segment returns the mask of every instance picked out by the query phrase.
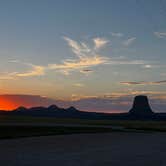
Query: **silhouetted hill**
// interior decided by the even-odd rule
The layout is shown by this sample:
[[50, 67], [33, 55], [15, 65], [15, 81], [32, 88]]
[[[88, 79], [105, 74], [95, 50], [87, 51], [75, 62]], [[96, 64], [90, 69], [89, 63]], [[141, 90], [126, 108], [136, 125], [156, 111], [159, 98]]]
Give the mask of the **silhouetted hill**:
[[48, 107], [34, 107], [30, 108], [20, 107], [14, 110], [9, 112], [5, 111], [0, 111], [0, 114], [10, 115], [16, 115], [21, 116], [19, 115], [34, 116], [38, 116], [53, 117], [72, 118], [76, 118], [95, 119], [100, 119], [127, 120], [134, 120], [138, 119], [147, 120], [166, 120], [166, 113], [154, 113], [150, 107], [147, 96], [136, 96], [134, 99], [133, 105], [131, 109], [128, 113], [112, 113], [114, 114], [109, 113], [105, 113], [87, 112], [78, 110], [74, 107], [72, 106], [68, 108], [64, 109], [65, 108], [61, 108], [55, 105], [52, 105]]
[[145, 96], [139, 95], [141, 96], [136, 96], [134, 99], [133, 105], [130, 111], [129, 112], [130, 115], [136, 117], [142, 117], [142, 118], [154, 116], [152, 115], [154, 114], [151, 108], [150, 107], [147, 96]]
[[70, 112], [78, 112], [80, 111], [76, 109], [76, 108], [72, 106], [66, 109], [66, 110]]

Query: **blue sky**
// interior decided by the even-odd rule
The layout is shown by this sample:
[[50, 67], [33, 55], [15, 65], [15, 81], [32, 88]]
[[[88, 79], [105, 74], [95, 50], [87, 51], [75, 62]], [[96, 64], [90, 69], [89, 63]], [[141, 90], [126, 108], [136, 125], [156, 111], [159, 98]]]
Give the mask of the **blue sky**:
[[108, 96], [117, 94], [122, 97], [126, 94], [146, 94], [159, 99], [166, 99], [165, 83], [166, 85], [166, 58], [165, 54], [166, 50], [166, 2], [163, 0], [149, 0], [145, 1], [141, 0], [97, 0], [93, 1], [83, 0], [72, 0], [68, 1], [64, 0], [6, 0], [0, 2], [0, 75], [0, 86], [1, 94], [28, 94], [45, 96], [56, 99], [58, 98], [66, 100], [88, 98]]

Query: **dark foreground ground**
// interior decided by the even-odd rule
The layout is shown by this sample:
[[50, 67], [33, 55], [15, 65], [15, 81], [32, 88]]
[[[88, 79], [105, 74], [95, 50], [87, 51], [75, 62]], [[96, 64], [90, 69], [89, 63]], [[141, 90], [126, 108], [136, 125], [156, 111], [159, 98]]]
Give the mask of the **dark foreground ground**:
[[88, 166], [166, 166], [166, 132], [147, 132], [149, 133], [141, 132], [137, 133], [133, 132], [113, 132], [111, 133], [83, 134], [64, 135], [50, 136], [46, 136], [26, 138], [0, 140], [0, 165], [3, 166], [47, 166]]

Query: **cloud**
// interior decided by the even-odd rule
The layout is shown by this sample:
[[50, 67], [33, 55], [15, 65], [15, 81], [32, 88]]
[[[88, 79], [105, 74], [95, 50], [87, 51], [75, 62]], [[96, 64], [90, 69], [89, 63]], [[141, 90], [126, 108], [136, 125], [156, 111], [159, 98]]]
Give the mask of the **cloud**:
[[117, 33], [111, 32], [111, 35], [115, 37], [119, 37], [119, 38], [124, 36], [124, 34], [122, 33]]
[[86, 73], [90, 72], [90, 70], [86, 68], [96, 67], [95, 66], [107, 64], [110, 58], [102, 56], [97, 53], [96, 52], [94, 49], [98, 49], [104, 46], [107, 42], [108, 41], [104, 40], [97, 38], [96, 38], [95, 42], [96, 40], [95, 48], [90, 48], [86, 43], [82, 42], [78, 42], [71, 39], [67, 37], [64, 37], [65, 41], [67, 41], [68, 44], [74, 54], [75, 56], [76, 54], [76, 58], [68, 59], [63, 60], [61, 64], [49, 64], [48, 67], [49, 70], [58, 70], [62, 72], [62, 73], [69, 74], [69, 72], [74, 71], [78, 71], [82, 73]]
[[84, 42], [80, 42], [80, 43], [73, 40], [67, 37], [63, 37], [66, 42], [67, 42], [69, 46], [72, 50], [73, 53], [80, 58], [81, 58], [90, 53], [91, 51], [90, 47], [89, 49], [88, 47]]
[[166, 32], [154, 32], [154, 34], [156, 37], [166, 39]]
[[47, 68], [46, 66], [35, 65], [30, 63], [22, 62], [18, 60], [12, 60], [8, 62], [12, 63], [16, 63], [27, 66], [30, 68], [32, 68], [27, 71], [23, 72], [15, 72], [8, 74], [10, 75], [14, 78], [19, 77], [27, 77], [38, 76], [45, 75], [45, 70], [46, 72]]
[[94, 72], [94, 69], [90, 69], [92, 68], [99, 65], [139, 65], [143, 65], [147, 62], [139, 60], [117, 59], [110, 59], [110, 58], [95, 54], [88, 56], [87, 55], [75, 58], [76, 59], [67, 59], [62, 61], [62, 63], [58, 64], [59, 63], [48, 64], [47, 66], [33, 65], [35, 64], [25, 63], [18, 62], [20, 63], [28, 66], [32, 68], [28, 71], [27, 71], [20, 73], [21, 72], [8, 73], [8, 75], [1, 77], [0, 78], [1, 79], [12, 79], [18, 77], [27, 77], [40, 76], [45, 75], [46, 71], [55, 70], [60, 72], [65, 75], [70, 75], [70, 73], [75, 71], [88, 75]]
[[[87, 75], [94, 72], [94, 67], [102, 65], [146, 65], [146, 62], [141, 60], [131, 60], [123, 58], [112, 58], [106, 57], [100, 54], [100, 48], [103, 48], [109, 41], [106, 39], [97, 37], [92, 39], [94, 43], [94, 46], [92, 46], [87, 43], [81, 41], [81, 42], [76, 41], [66, 36], [62, 38], [64, 39], [74, 55], [73, 57], [64, 59], [61, 63], [51, 63], [44, 66], [40, 65], [37, 65], [29, 63], [24, 63], [17, 60], [13, 60], [9, 62], [15, 63], [19, 63], [28, 66], [30, 69], [28, 71], [22, 72], [16, 72], [12, 75], [8, 75], [7, 79], [11, 79], [14, 77], [26, 77], [41, 76], [46, 74], [46, 71], [50, 71], [54, 70], [61, 73], [65, 75], [69, 75], [73, 72], [79, 72], [84, 74]], [[136, 38], [130, 38], [123, 43], [127, 46], [131, 44]], [[121, 34], [119, 33], [115, 35], [121, 36]]]
[[84, 87], [84, 84], [80, 83], [76, 83], [74, 84], [73, 85], [73, 86], [80, 87]]
[[166, 82], [166, 80], [161, 80], [161, 81], [147, 82], [142, 81], [138, 82], [120, 82], [121, 84], [128, 85], [156, 85], [165, 84]]
[[45, 67], [42, 66], [32, 65], [31, 64], [32, 70], [26, 72], [20, 73], [16, 73], [15, 76], [22, 77], [27, 77], [36, 76], [40, 76], [45, 74]]
[[93, 72], [93, 70], [89, 69], [84, 69], [79, 71], [82, 72], [80, 73], [87, 74], [87, 75]]
[[30, 67], [31, 69], [29, 71], [21, 72], [10, 72], [12, 73], [6, 72], [1, 74], [0, 76], [0, 80], [10, 80], [15, 79], [21, 77], [27, 77], [38, 76], [45, 75], [45, 73], [46, 67], [37, 65], [34, 65], [29, 63], [25, 63], [18, 61], [13, 61], [15, 60], [9, 62], [15, 63], [19, 63]]
[[95, 45], [95, 50], [99, 49], [105, 46], [109, 41], [107, 39], [101, 38], [94, 38], [93, 41]]
[[10, 73], [6, 72], [5, 73], [1, 73], [0, 76], [0, 80], [12, 80], [16, 78], [14, 76], [18, 73], [14, 72]]
[[66, 71], [72, 71], [76, 70], [81, 71], [89, 71], [87, 70], [83, 70], [88, 67], [92, 67], [103, 64], [106, 64], [107, 60], [107, 58], [99, 56], [95, 55], [97, 56], [87, 57], [83, 57], [80, 59], [70, 59], [64, 60], [62, 64], [49, 64], [49, 69], [54, 69]]
[[122, 44], [127, 47], [131, 45], [136, 39], [136, 37], [132, 37], [124, 41], [123, 42]]
[[95, 47], [91, 47], [86, 44], [87, 43], [82, 42], [78, 42], [67, 37], [63, 37], [64, 39], [67, 43], [72, 52], [74, 53], [75, 57], [73, 58], [68, 58], [63, 60], [62, 63], [52, 63], [45, 66], [31, 64], [29, 63], [24, 63], [17, 60], [13, 60], [9, 62], [16, 63], [18, 63], [23, 64], [32, 68], [28, 71], [22, 72], [23, 73], [16, 72], [15, 75], [17, 77], [28, 77], [45, 75], [45, 73], [46, 71], [55, 70], [60, 72], [64, 74], [64, 75], [68, 75], [72, 72], [76, 71], [84, 74], [87, 75], [90, 73], [92, 73], [92, 69], [89, 68], [91, 68], [99, 65], [103, 65], [108, 64], [109, 58], [107, 57], [101, 56], [103, 55], [98, 54], [98, 49], [104, 46], [108, 41], [104, 39], [100, 38], [96, 38], [94, 39], [95, 45]]
[[96, 95], [90, 95], [76, 94], [72, 94], [71, 97], [71, 101], [78, 101], [86, 99], [91, 99], [98, 98], [98, 96]]
[[154, 67], [151, 65], [146, 64], [147, 65], [145, 65], [142, 67], [149, 69]]
[[131, 60], [124, 58], [119, 58], [121, 59], [117, 58], [113, 58], [109, 60], [111, 61], [107, 62], [112, 65], [145, 65], [147, 62], [143, 60]]

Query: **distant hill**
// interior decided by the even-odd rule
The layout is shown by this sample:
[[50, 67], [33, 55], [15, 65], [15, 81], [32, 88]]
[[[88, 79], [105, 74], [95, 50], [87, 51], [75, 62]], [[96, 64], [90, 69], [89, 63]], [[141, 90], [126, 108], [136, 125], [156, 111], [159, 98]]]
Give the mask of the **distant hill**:
[[166, 120], [166, 113], [154, 113], [150, 107], [147, 96], [136, 96], [134, 100], [133, 105], [132, 107], [128, 113], [105, 113], [89, 112], [81, 111], [72, 106], [68, 108], [61, 108], [55, 105], [51, 105], [48, 107], [31, 107], [33, 108], [20, 107], [12, 111], [0, 111], [0, 115], [13, 115], [24, 116], [22, 115], [29, 116], [37, 116], [50, 117], [69, 118], [76, 118], [95, 119], [115, 119], [122, 120], [120, 119], [127, 120], [133, 120], [137, 119], [150, 120]]

